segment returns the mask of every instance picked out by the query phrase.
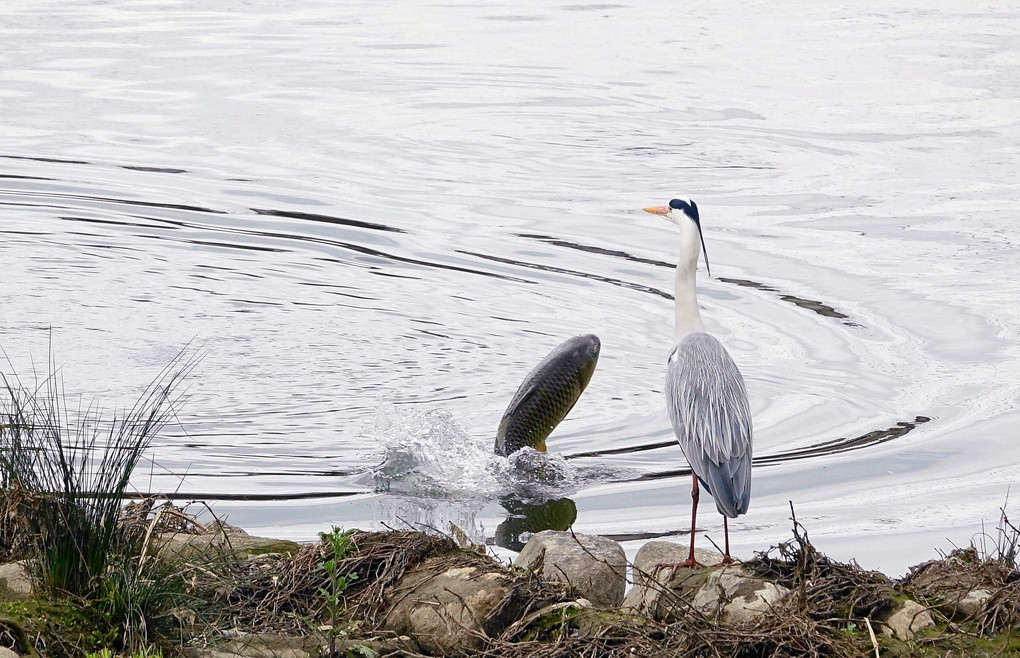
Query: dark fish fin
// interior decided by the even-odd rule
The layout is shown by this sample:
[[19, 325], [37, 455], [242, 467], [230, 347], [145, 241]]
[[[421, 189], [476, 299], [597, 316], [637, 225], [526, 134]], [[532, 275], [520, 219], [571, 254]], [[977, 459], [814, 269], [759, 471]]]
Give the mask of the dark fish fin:
[[518, 444], [520, 437], [515, 437], [510, 445], [507, 445], [507, 433], [511, 423], [523, 405], [535, 395], [537, 391], [537, 384], [532, 384], [524, 393], [520, 395], [519, 399], [515, 398], [512, 404], [506, 411], [500, 421], [497, 431], [496, 440], [494, 448], [495, 453], [501, 455], [506, 456], [523, 446]]

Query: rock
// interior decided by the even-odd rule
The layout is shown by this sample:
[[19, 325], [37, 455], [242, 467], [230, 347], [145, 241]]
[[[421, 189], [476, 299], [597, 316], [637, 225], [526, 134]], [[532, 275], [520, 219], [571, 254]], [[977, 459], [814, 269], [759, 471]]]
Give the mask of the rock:
[[934, 627], [935, 623], [927, 609], [916, 602], [908, 599], [904, 601], [889, 612], [878, 619], [884, 624], [883, 631], [886, 635], [893, 635], [898, 638], [905, 641], [913, 640], [917, 633], [925, 629]]
[[171, 533], [161, 533], [153, 536], [151, 549], [161, 557], [168, 559], [192, 560], [199, 556], [213, 559], [227, 555], [240, 559], [267, 554], [293, 555], [301, 549], [300, 544], [287, 540], [250, 536], [245, 531], [227, 524], [212, 524], [209, 532], [201, 534]]
[[576, 595], [585, 598], [596, 608], [617, 608], [623, 603], [626, 586], [626, 557], [623, 549], [616, 541], [593, 535], [584, 535], [552, 530], [546, 530], [533, 535], [515, 560], [513, 565], [540, 573], [545, 580], [565, 582], [570, 585]]
[[992, 592], [985, 589], [977, 589], [967, 592], [956, 602], [956, 609], [966, 618], [977, 618], [984, 614], [989, 600], [992, 596]]
[[301, 637], [267, 633], [260, 633], [246, 635], [224, 642], [201, 648], [192, 647], [184, 650], [185, 658], [236, 658], [240, 656], [247, 658], [303, 658], [325, 654], [324, 641], [321, 637]]
[[749, 572], [740, 565], [730, 565], [713, 571], [694, 597], [692, 605], [707, 615], [721, 619], [731, 624], [742, 624], [750, 621], [768, 611], [789, 593], [789, 589], [763, 579]]
[[[635, 584], [624, 601], [623, 610], [662, 621], [675, 621], [691, 606], [709, 616], [733, 624], [745, 623], [766, 612], [790, 591], [786, 588], [758, 577], [737, 564], [721, 567], [710, 566], [691, 568], [674, 566], [687, 560], [690, 547], [662, 540], [646, 543], [639, 551], [634, 560]], [[697, 549], [694, 558], [703, 565], [717, 565], [723, 560], [723, 554]]]
[[936, 603], [937, 610], [953, 621], [962, 622], [982, 622], [989, 611], [988, 604], [994, 593], [1016, 578], [1012, 564], [994, 559], [983, 559], [973, 546], [965, 549], [957, 549], [941, 559], [926, 562], [913, 568], [905, 584], [905, 589], [911, 596], [930, 603]]
[[31, 599], [33, 590], [31, 582], [28, 577], [27, 571], [23, 562], [13, 562], [0, 565], [0, 600], [10, 601]]
[[987, 604], [993, 595], [991, 590], [980, 588], [972, 589], [948, 589], [941, 592], [941, 602], [936, 608], [951, 619], [958, 621], [974, 621], [982, 619], [987, 609]]
[[[660, 565], [677, 565], [686, 561], [689, 555], [689, 546], [667, 541], [649, 541], [640, 548], [634, 560], [634, 578], [635, 584], [647, 582], [647, 575], [655, 574], [658, 581], [662, 580], [661, 575], [663, 571]], [[709, 566], [715, 565], [721, 562], [724, 557], [721, 553], [695, 548], [695, 558], [699, 563]], [[667, 573], [672, 569], [666, 568]]]
[[404, 575], [386, 594], [386, 600], [391, 606], [381, 622], [382, 628], [412, 637], [426, 654], [441, 655], [475, 652], [481, 648], [485, 637], [497, 635], [513, 620], [502, 608], [496, 610], [508, 593], [509, 576], [501, 571], [497, 564], [485, 562], [481, 556], [476, 556], [473, 564], [452, 564], [450, 556], [436, 556], [426, 560]]
[[[642, 546], [635, 557], [633, 574], [634, 585], [624, 598], [622, 611], [649, 617], [661, 621], [675, 621], [690, 604], [698, 590], [706, 583], [710, 574], [710, 569], [692, 569], [675, 566], [687, 560], [690, 547], [666, 541], [651, 541]], [[700, 564], [713, 565], [724, 559], [722, 554], [696, 548], [695, 557]]]
[[992, 590], [980, 588], [968, 588], [964, 589], [946, 587], [939, 591], [932, 600], [937, 602], [935, 608], [949, 619], [959, 622], [974, 621], [982, 620], [987, 610], [987, 604], [993, 594]]
[[[20, 655], [36, 658], [40, 655], [35, 650], [33, 641], [26, 632], [21, 623], [4, 614], [0, 614], [0, 636], [5, 644], [10, 644], [11, 646], [3, 647], [0, 658], [14, 658]], [[3, 606], [8, 608], [14, 613], [14, 606]], [[32, 635], [38, 639], [36, 632]]]

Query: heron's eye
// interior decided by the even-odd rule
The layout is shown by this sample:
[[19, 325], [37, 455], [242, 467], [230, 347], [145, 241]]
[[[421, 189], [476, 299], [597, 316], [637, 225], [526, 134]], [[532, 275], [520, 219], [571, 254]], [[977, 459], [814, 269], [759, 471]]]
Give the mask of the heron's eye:
[[674, 209], [686, 210], [687, 207], [689, 207], [685, 201], [678, 199], [674, 199], [670, 201], [669, 206]]

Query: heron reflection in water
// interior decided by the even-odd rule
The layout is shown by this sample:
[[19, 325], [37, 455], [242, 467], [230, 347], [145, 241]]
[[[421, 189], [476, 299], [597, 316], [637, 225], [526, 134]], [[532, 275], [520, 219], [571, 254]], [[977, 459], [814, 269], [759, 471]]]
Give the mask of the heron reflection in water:
[[705, 331], [697, 304], [696, 271], [700, 252], [704, 253], [706, 269], [710, 273], [697, 204], [674, 198], [667, 206], [646, 207], [645, 211], [665, 217], [679, 227], [681, 236], [680, 255], [675, 272], [675, 346], [668, 360], [666, 374], [666, 393], [668, 414], [679, 444], [693, 471], [691, 539], [689, 557], [683, 566], [696, 566], [694, 548], [699, 482], [714, 498], [717, 509], [724, 517], [725, 552], [723, 563], [731, 563], [728, 534], [728, 519], [746, 513], [750, 498], [752, 447], [752, 426], [750, 409], [743, 379], [736, 365], [720, 341]]

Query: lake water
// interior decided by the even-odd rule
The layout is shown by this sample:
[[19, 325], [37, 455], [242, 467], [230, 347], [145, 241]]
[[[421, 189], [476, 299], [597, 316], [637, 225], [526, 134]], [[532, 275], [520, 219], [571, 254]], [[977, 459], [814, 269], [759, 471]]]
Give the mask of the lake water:
[[[651, 536], [687, 540], [690, 480], [666, 418], [662, 377], [672, 341], [672, 268], [679, 247], [676, 229], [640, 208], [681, 196], [698, 201], [714, 278], [699, 274], [702, 315], [742, 368], [756, 421], [751, 511], [732, 524], [734, 553], [744, 557], [790, 537], [790, 501], [817, 546], [835, 557], [896, 573], [993, 527], [1020, 466], [1020, 242], [1016, 227], [1020, 205], [1020, 9], [1009, 3], [763, 3], [583, 2], [226, 2], [6, 0], [0, 20], [0, 344], [23, 377], [45, 360], [50, 339], [69, 391], [123, 406], [190, 340], [204, 352], [176, 427], [157, 439], [133, 486], [202, 499], [250, 532], [308, 540], [331, 524], [366, 528], [457, 525], [504, 556], [534, 528], [509, 516], [575, 518], [574, 530], [620, 537], [631, 555]], [[561, 340], [585, 332], [599, 335], [603, 353], [588, 390], [550, 440], [544, 476], [530, 480], [491, 453], [497, 422], [524, 375]], [[706, 495], [698, 526], [721, 543], [721, 518]]]

